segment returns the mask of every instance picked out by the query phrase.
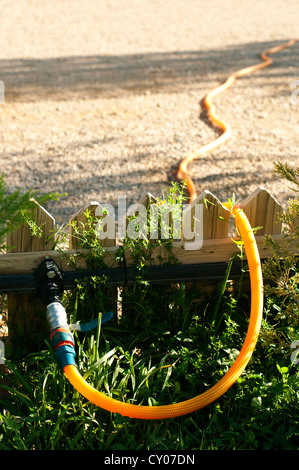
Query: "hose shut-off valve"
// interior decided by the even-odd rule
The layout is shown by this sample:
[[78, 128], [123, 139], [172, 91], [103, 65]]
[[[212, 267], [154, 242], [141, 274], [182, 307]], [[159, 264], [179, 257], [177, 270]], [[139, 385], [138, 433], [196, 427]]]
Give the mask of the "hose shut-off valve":
[[53, 260], [49, 258], [45, 258], [35, 271], [36, 290], [42, 302], [46, 305], [48, 305], [53, 302], [61, 302], [61, 298], [64, 290], [64, 283], [63, 274], [57, 265]]
[[68, 325], [66, 312], [61, 302], [62, 296], [64, 289], [64, 281], [63, 274], [55, 262], [49, 258], [45, 258], [35, 271], [35, 276], [36, 290], [39, 297], [47, 308], [46, 312], [46, 316], [50, 329], [50, 343], [55, 352], [55, 356], [63, 369], [65, 365], [71, 364], [76, 365], [75, 360], [76, 355], [74, 345], [74, 339]]

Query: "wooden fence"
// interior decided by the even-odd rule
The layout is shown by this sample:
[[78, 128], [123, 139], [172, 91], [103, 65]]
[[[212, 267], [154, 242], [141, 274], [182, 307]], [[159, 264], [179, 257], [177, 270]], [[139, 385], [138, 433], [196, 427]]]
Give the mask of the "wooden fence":
[[[85, 258], [79, 256], [80, 250], [77, 238], [74, 237], [73, 224], [69, 225], [68, 245], [63, 248], [63, 253], [59, 250], [52, 250], [54, 242], [53, 238], [56, 228], [54, 218], [42, 207], [36, 204], [35, 213], [35, 219], [38, 226], [42, 228], [42, 236], [33, 236], [27, 223], [8, 236], [7, 244], [13, 248], [8, 252], [0, 255], [0, 275], [32, 274], [46, 256], [52, 258], [65, 273], [74, 269], [69, 260], [75, 257], [79, 268], [86, 268]], [[202, 204], [203, 212], [202, 238], [203, 242], [199, 250], [186, 249], [186, 240], [176, 241], [173, 245], [173, 254], [182, 265], [209, 263], [228, 262], [233, 254], [239, 251], [237, 244], [231, 239], [237, 237], [229, 213], [212, 193], [208, 191], [203, 191], [188, 209], [193, 215], [196, 204]], [[272, 253], [264, 245], [264, 234], [271, 234], [276, 241], [281, 238], [282, 227], [279, 217], [283, 210], [281, 206], [270, 193], [260, 186], [256, 191], [240, 204], [247, 216], [252, 227], [260, 227], [255, 234], [261, 258], [266, 258]], [[8, 322], [9, 330], [14, 333], [19, 330], [24, 331], [39, 331], [45, 328], [44, 319], [36, 313], [44, 309], [35, 295], [31, 293], [9, 293], [8, 298]], [[104, 238], [99, 242], [104, 248], [104, 258], [106, 265], [112, 268], [118, 266], [115, 257], [115, 252], [121, 243], [115, 238]], [[97, 202], [92, 202], [70, 217], [69, 222], [77, 222], [77, 227], [82, 230], [87, 222], [86, 213], [87, 208], [91, 214], [96, 214], [100, 206]], [[158, 246], [151, 254], [148, 264], [158, 266], [161, 262], [161, 256], [165, 258], [166, 254], [164, 246]], [[148, 194], [140, 202], [146, 207], [155, 202], [155, 198]], [[134, 262], [131, 251], [127, 250], [125, 254], [126, 266], [133, 266]], [[115, 224], [115, 220], [106, 217], [106, 223]], [[183, 222], [186, 215], [186, 209], [182, 212]]]

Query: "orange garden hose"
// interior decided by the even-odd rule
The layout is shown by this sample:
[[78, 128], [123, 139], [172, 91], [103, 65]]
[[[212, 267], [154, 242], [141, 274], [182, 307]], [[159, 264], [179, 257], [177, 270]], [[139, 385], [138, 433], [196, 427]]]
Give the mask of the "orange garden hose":
[[234, 83], [237, 78], [244, 76], [271, 65], [273, 61], [268, 55], [274, 54], [282, 50], [295, 44], [299, 39], [294, 39], [283, 44], [266, 50], [261, 53], [261, 58], [263, 62], [241, 69], [227, 77], [224, 83], [210, 91], [203, 99], [201, 104], [203, 109], [206, 114], [210, 124], [221, 132], [220, 136], [211, 142], [183, 159], [180, 163], [177, 174], [177, 179], [186, 181], [186, 186], [190, 197], [189, 201], [190, 203], [194, 201], [196, 197], [196, 191], [194, 183], [188, 174], [187, 168], [190, 163], [202, 155], [217, 147], [230, 138], [231, 132], [230, 126], [221, 121], [216, 115], [212, 101], [216, 96], [229, 88]]
[[[248, 328], [244, 343], [237, 358], [225, 375], [212, 387], [198, 396], [179, 403], [157, 406], [146, 406], [122, 402], [108, 396], [97, 390], [85, 381], [74, 363], [67, 363], [63, 368], [65, 375], [76, 390], [87, 399], [105, 410], [133, 418], [148, 419], [165, 419], [185, 415], [200, 409], [213, 402], [225, 393], [241, 375], [252, 356], [258, 337], [262, 318], [263, 304], [263, 284], [261, 266], [257, 245], [251, 226], [243, 210], [235, 206], [231, 207], [228, 203], [224, 205], [233, 215], [238, 230], [243, 241], [250, 272], [251, 296], [251, 310]], [[218, 119], [215, 115], [212, 101], [214, 97], [226, 89], [238, 78], [270, 65], [272, 61], [268, 56], [294, 44], [298, 40], [291, 40], [285, 44], [268, 49], [261, 54], [262, 63], [245, 68], [229, 76], [224, 83], [207, 94], [203, 101], [203, 106], [212, 125], [221, 131], [221, 135], [212, 142], [192, 154], [181, 161], [177, 175], [180, 180], [185, 180], [190, 196], [190, 202], [194, 201], [196, 194], [195, 186], [187, 172], [187, 165], [201, 155], [213, 149], [229, 138], [230, 134], [230, 127]]]
[[147, 419], [162, 419], [171, 418], [188, 414], [204, 407], [220, 397], [232, 386], [242, 373], [251, 357], [256, 344], [261, 323], [263, 307], [263, 287], [261, 267], [258, 250], [252, 229], [244, 212], [236, 206], [231, 208], [227, 203], [226, 208], [231, 211], [244, 244], [245, 249], [249, 266], [252, 297], [251, 300], [251, 310], [249, 324], [247, 334], [242, 348], [235, 362], [224, 376], [213, 386], [208, 390], [198, 396], [182, 402], [168, 405], [154, 406], [148, 406], [138, 405], [122, 402], [107, 396], [89, 385], [81, 375], [75, 365], [68, 365], [64, 366], [63, 371], [70, 382], [78, 392], [90, 401], [108, 411], [134, 418]]

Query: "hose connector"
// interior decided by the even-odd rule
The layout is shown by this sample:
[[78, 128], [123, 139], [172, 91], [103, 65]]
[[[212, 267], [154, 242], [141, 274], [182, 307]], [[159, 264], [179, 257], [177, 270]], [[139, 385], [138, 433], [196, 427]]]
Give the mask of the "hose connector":
[[46, 306], [46, 316], [50, 331], [50, 343], [54, 350], [56, 358], [63, 370], [66, 365], [72, 365], [76, 366], [75, 358], [76, 356], [74, 338], [68, 326], [67, 315], [65, 310], [61, 302], [62, 295], [64, 290], [64, 285], [63, 274], [60, 270], [55, 262], [51, 258], [46, 257], [36, 270], [35, 274], [36, 290], [39, 297]]
[[60, 302], [53, 302], [47, 306], [46, 316], [51, 331], [50, 338], [50, 343], [54, 350], [56, 358], [63, 370], [66, 365], [76, 365], [75, 359], [76, 355], [74, 338], [68, 325], [66, 312], [63, 306]]
[[69, 328], [68, 326], [67, 315], [65, 310], [62, 304], [61, 303], [56, 301], [51, 303], [47, 305], [46, 316], [48, 324], [51, 332], [56, 329], [59, 328]]
[[74, 338], [72, 334], [68, 328], [58, 328], [51, 332], [50, 339], [50, 343], [54, 350], [56, 358], [60, 365], [62, 369], [67, 365], [76, 365], [75, 359], [76, 355], [74, 342]]

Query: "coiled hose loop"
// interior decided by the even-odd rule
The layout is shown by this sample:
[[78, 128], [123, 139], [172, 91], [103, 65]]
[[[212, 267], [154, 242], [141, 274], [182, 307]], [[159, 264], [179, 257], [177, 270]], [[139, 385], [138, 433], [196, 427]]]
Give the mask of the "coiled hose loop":
[[249, 267], [251, 288], [251, 311], [248, 329], [243, 346], [235, 362], [219, 382], [203, 393], [191, 399], [179, 403], [157, 406], [150, 406], [138, 405], [122, 402], [107, 396], [87, 383], [78, 371], [77, 367], [71, 364], [64, 366], [63, 370], [67, 378], [77, 391], [87, 399], [96, 405], [108, 411], [132, 418], [147, 419], [153, 420], [171, 418], [188, 414], [204, 407], [216, 400], [226, 392], [235, 382], [240, 377], [252, 355], [257, 341], [262, 318], [263, 304], [263, 286], [261, 266], [258, 250], [254, 235], [248, 220], [244, 212], [236, 206], [230, 207], [228, 203], [224, 206], [229, 210], [235, 218], [236, 225], [243, 241]]

